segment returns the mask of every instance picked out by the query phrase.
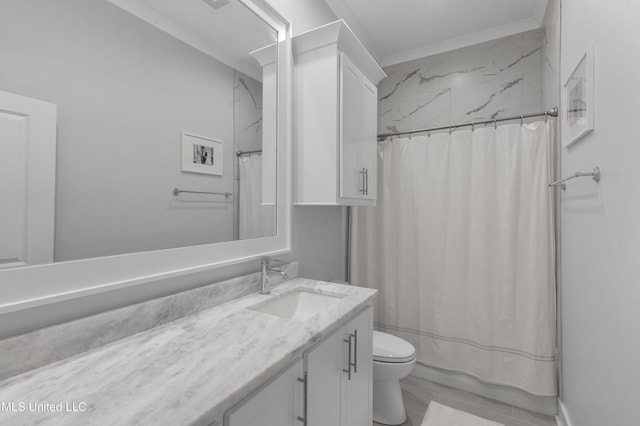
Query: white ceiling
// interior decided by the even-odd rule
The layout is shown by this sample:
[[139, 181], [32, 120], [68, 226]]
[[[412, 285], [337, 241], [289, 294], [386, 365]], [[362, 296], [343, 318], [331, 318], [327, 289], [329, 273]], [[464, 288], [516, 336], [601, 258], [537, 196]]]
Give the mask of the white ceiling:
[[324, 0], [338, 17], [344, 19], [383, 67], [427, 56], [538, 28], [541, 26], [548, 0]]

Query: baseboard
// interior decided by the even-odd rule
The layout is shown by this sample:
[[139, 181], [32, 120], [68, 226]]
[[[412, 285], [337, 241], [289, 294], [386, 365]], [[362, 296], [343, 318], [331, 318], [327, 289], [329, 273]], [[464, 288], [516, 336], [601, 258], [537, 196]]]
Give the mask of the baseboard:
[[556, 416], [558, 413], [558, 399], [554, 396], [537, 396], [516, 388], [505, 386], [486, 383], [466, 374], [444, 370], [422, 364], [416, 364], [411, 374], [416, 377], [446, 386], [466, 391], [526, 410], [551, 416]]
[[566, 407], [563, 403], [562, 401], [558, 400], [558, 413], [556, 416], [556, 422], [558, 426], [573, 426], [573, 423], [572, 423]]

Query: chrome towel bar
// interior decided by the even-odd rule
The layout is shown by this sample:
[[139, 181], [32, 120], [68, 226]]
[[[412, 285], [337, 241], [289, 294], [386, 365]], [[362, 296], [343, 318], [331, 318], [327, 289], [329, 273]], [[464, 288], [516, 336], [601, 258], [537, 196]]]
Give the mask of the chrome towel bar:
[[572, 179], [580, 177], [591, 177], [595, 182], [599, 182], [601, 177], [601, 172], [600, 167], [596, 166], [592, 172], [577, 172], [572, 175], [568, 177], [549, 184], [549, 187], [559, 186], [562, 190], [566, 190], [566, 182]]
[[192, 193], [201, 194], [220, 195], [224, 195], [226, 199], [227, 198], [230, 198], [233, 194], [229, 192], [215, 192], [197, 191], [183, 190], [178, 188], [174, 188], [172, 192], [176, 196], [177, 196], [181, 193]]

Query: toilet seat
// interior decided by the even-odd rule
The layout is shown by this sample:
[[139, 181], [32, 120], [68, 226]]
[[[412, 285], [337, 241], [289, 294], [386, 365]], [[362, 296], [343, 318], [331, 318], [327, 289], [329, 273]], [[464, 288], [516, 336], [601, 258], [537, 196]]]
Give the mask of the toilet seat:
[[373, 360], [378, 362], [391, 363], [404, 363], [413, 361], [415, 358], [415, 349], [411, 344], [404, 340], [390, 334], [377, 331], [373, 331]]

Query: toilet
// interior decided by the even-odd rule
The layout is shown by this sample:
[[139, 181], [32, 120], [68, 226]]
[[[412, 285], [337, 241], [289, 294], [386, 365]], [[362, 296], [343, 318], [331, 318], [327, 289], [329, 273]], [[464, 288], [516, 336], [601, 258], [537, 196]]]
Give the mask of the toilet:
[[415, 348], [405, 340], [389, 334], [373, 330], [373, 421], [389, 425], [399, 425], [405, 422], [407, 417], [401, 391], [400, 380], [408, 375], [415, 364]]

